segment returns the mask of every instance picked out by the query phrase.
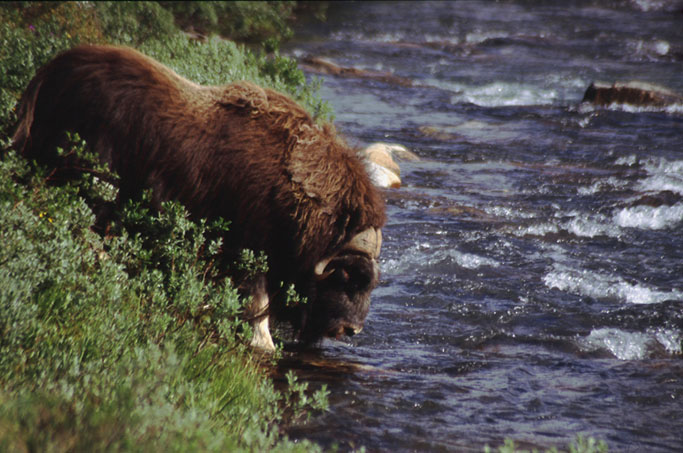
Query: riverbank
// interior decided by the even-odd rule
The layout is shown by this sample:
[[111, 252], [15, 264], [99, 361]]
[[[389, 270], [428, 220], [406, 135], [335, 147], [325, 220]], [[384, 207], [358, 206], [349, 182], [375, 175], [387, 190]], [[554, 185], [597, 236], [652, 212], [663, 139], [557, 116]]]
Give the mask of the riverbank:
[[[112, 200], [116, 189], [90, 174], [63, 187], [46, 186], [47, 174], [33, 169], [12, 151], [5, 151], [0, 168], [0, 451], [317, 451], [311, 442], [292, 442], [280, 434], [280, 427], [325, 406], [325, 391], [311, 392], [290, 373], [286, 390], [276, 391], [261, 362], [246, 346], [251, 330], [238, 320], [244, 304], [228, 280], [217, 279], [213, 267], [217, 245], [206, 237], [221, 226], [188, 222], [185, 209], [176, 204], [165, 205], [162, 213], [154, 214], [144, 204], [126, 209], [119, 224], [105, 238], [91, 232], [95, 218], [84, 199]], [[7, 5], [0, 10], [1, 69], [0, 74], [0, 138], [3, 148], [8, 147], [18, 97], [38, 68], [61, 51], [82, 43], [112, 43], [132, 46], [172, 67], [177, 72], [199, 84], [221, 84], [236, 80], [249, 80], [290, 94], [318, 117], [326, 116], [326, 107], [292, 61], [273, 52], [268, 56], [215, 36], [198, 41], [176, 27], [172, 13], [155, 3], [78, 3]], [[279, 22], [271, 17], [251, 26], [260, 33]], [[68, 152], [85, 153], [84, 144], [75, 138]], [[277, 26], [270, 36], [279, 37]]]

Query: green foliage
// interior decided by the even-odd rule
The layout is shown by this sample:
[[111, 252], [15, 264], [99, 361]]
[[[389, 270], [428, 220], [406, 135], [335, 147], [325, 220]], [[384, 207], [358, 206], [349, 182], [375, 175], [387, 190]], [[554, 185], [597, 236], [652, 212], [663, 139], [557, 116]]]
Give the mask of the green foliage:
[[[100, 204], [114, 202], [118, 194], [118, 190], [113, 184], [118, 182], [118, 176], [110, 170], [108, 166], [101, 163], [96, 155], [90, 152], [84, 140], [76, 133], [66, 131], [67, 141], [68, 145], [66, 150], [60, 147], [57, 148], [57, 155], [63, 159], [67, 159], [76, 164], [82, 173], [80, 178], [76, 178], [73, 183], [78, 190], [88, 202]], [[95, 177], [86, 177], [86, 174], [94, 176]]]
[[93, 5], [101, 24], [102, 31], [108, 41], [112, 43], [137, 47], [150, 39], [164, 40], [180, 32], [174, 25], [173, 15], [156, 2], [120, 1], [109, 1], [107, 2], [94, 2]]
[[329, 408], [328, 401], [329, 392], [325, 384], [317, 391], [310, 396], [308, 394], [308, 388], [307, 384], [299, 382], [297, 377], [291, 369], [285, 376], [289, 393], [285, 394], [285, 406], [290, 413], [290, 418], [296, 418], [305, 417], [310, 420], [311, 412], [311, 408], [325, 412]]
[[242, 272], [247, 280], [251, 280], [260, 275], [265, 274], [268, 270], [267, 258], [264, 252], [262, 251], [256, 256], [253, 251], [249, 249], [243, 249], [239, 259], [235, 265], [236, 269]]
[[102, 42], [104, 38], [99, 27], [98, 20], [92, 7], [84, 2], [49, 3], [29, 2], [0, 3], [0, 130], [3, 136], [15, 121], [14, 108], [21, 93], [37, 70], [59, 52], [85, 42]]
[[[218, 264], [226, 222], [191, 222], [185, 209], [176, 203], [165, 203], [158, 212], [150, 208], [149, 198], [127, 205], [106, 236], [94, 234], [92, 206], [116, 199], [115, 176], [97, 162], [78, 135], [70, 136], [70, 145], [58, 152], [64, 158], [75, 160], [83, 170], [82, 176], [60, 186], [45, 186], [53, 177], [48, 170], [32, 168], [12, 151], [7, 151], [17, 100], [36, 70], [59, 52], [81, 43], [117, 43], [135, 46], [200, 84], [219, 84], [245, 79], [289, 93], [312, 111], [325, 115], [329, 110], [290, 59], [255, 54], [231, 42], [216, 37], [204, 43], [192, 41], [172, 25], [171, 14], [154, 2], [68, 2], [62, 3], [18, 2], [0, 4], [0, 145], [5, 150], [0, 161], [0, 447], [0, 451], [223, 451], [258, 450], [308, 451], [317, 449], [308, 443], [293, 444], [279, 436], [277, 425], [326, 406], [326, 388], [310, 395], [305, 384], [292, 380], [290, 389], [278, 393], [244, 343], [252, 333], [240, 316], [245, 306], [229, 280], [221, 278]], [[242, 13], [260, 8], [286, 13], [276, 23], [284, 24], [289, 6], [240, 5]], [[264, 257], [246, 256], [242, 263], [247, 271], [263, 270]], [[257, 14], [234, 26], [235, 30], [268, 30], [251, 22]], [[287, 34], [273, 25], [277, 39]]]
[[[608, 445], [602, 440], [598, 441], [591, 437], [585, 437], [579, 434], [574, 441], [570, 444], [567, 451], [570, 453], [608, 453]], [[514, 441], [510, 439], [506, 439], [503, 445], [496, 450], [492, 450], [487, 444], [484, 449], [484, 453], [491, 453], [495, 451], [499, 453], [536, 453], [540, 450], [535, 449], [529, 450], [518, 449]], [[561, 451], [554, 447], [548, 450], [545, 450], [546, 453], [557, 453]]]
[[[15, 112], [16, 104], [22, 92], [38, 69], [58, 53], [81, 43], [108, 43], [130, 45], [170, 66], [180, 74], [200, 84], [220, 85], [238, 80], [249, 80], [291, 95], [300, 102], [318, 119], [331, 120], [331, 108], [318, 97], [319, 81], [309, 84], [294, 60], [281, 56], [276, 52], [270, 55], [253, 53], [242, 46], [215, 36], [203, 43], [190, 39], [174, 27], [171, 13], [154, 2], [33, 2], [0, 4], [0, 133], [0, 146], [8, 147], [7, 137], [16, 119]], [[251, 8], [264, 9], [274, 15], [281, 7], [286, 14], [288, 7], [257, 2], [239, 7], [247, 11]], [[220, 3], [216, 8], [238, 8], [232, 3]], [[188, 2], [188, 8], [202, 7], [193, 2]]]
[[287, 306], [296, 306], [302, 304], [307, 304], [307, 297], [301, 297], [296, 290], [294, 284], [290, 284], [287, 288], [285, 294], [286, 298], [286, 302], [285, 302]]
[[296, 2], [292, 1], [241, 1], [231, 2], [208, 1], [204, 2], [159, 2], [162, 6], [173, 13], [177, 23], [181, 28], [195, 30], [203, 34], [218, 34], [226, 38], [242, 42], [260, 42], [267, 38], [286, 39], [292, 36], [292, 31], [287, 22], [292, 17]]
[[330, 105], [318, 97], [320, 81], [307, 84], [303, 73], [292, 59], [275, 54], [271, 56], [253, 53], [242, 46], [215, 36], [204, 42], [192, 40], [183, 35], [177, 35], [161, 41], [151, 39], [140, 47], [141, 51], [167, 65], [184, 77], [203, 85], [220, 85], [241, 80], [250, 80], [261, 86], [269, 87], [281, 92], [287, 93], [300, 103], [316, 118], [322, 121], [330, 121], [332, 118]]
[[[91, 231], [95, 216], [81, 197], [94, 186], [77, 182], [56, 187], [45, 187], [45, 173], [31, 171], [25, 161], [10, 151], [0, 163], [0, 340], [0, 444], [7, 450], [61, 451], [68, 450], [182, 451], [268, 450], [275, 447], [289, 451], [315, 448], [310, 444], [295, 445], [279, 437], [276, 426], [283, 421], [281, 407], [299, 417], [310, 408], [325, 408], [325, 390], [307, 398], [304, 385], [298, 383], [283, 395], [278, 394], [238, 338], [249, 329], [239, 320], [244, 304], [228, 280], [219, 279], [214, 264], [221, 245], [205, 238], [226, 228], [224, 223], [190, 222], [183, 206], [168, 202], [154, 215], [144, 201], [127, 205], [117, 234], [103, 238]], [[66, 149], [63, 154], [85, 154], [83, 149]], [[84, 173], [83, 179], [96, 179], [92, 171]], [[77, 139], [71, 148], [83, 148], [83, 142]], [[296, 400], [295, 410], [286, 408]]]

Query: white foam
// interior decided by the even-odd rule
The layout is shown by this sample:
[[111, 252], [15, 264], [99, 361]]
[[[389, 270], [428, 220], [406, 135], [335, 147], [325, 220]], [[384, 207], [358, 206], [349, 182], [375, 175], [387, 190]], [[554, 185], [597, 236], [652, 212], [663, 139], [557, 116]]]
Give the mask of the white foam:
[[454, 250], [449, 250], [448, 255], [461, 267], [469, 269], [476, 269], [483, 266], [498, 267], [500, 264], [495, 260], [474, 254], [465, 253]]
[[618, 158], [615, 162], [616, 165], [633, 166], [637, 164], [638, 163], [638, 159], [636, 155], [628, 155], [630, 156], [625, 156]]
[[590, 186], [579, 187], [577, 191], [579, 195], [593, 195], [597, 193], [601, 192], [624, 189], [629, 185], [628, 181], [622, 180], [612, 176], [608, 178], [596, 181]]
[[630, 47], [633, 54], [642, 56], [648, 58], [651, 56], [663, 56], [669, 53], [671, 45], [667, 41], [661, 40], [636, 40], [628, 43], [628, 47]]
[[[474, 254], [462, 252], [451, 248], [439, 248], [433, 247], [428, 243], [424, 242], [415, 245], [405, 250], [398, 259], [388, 259], [380, 264], [382, 272], [391, 275], [396, 275], [408, 272], [413, 273], [420, 270], [424, 270], [428, 271], [436, 267], [440, 268], [439, 273], [444, 272], [443, 266], [449, 267], [454, 266], [467, 269], [476, 269], [483, 266], [496, 267], [500, 265], [496, 260]], [[452, 272], [453, 268], [448, 271]]]
[[659, 328], [654, 331], [655, 339], [662, 345], [663, 345], [667, 352], [674, 354], [683, 354], [683, 338], [681, 333], [670, 329]]
[[621, 233], [620, 229], [613, 225], [609, 219], [602, 215], [598, 214], [590, 214], [571, 212], [573, 218], [562, 225], [562, 228], [575, 235], [581, 237], [585, 237], [592, 238], [598, 236], [619, 237]]
[[664, 173], [665, 174], [655, 174], [640, 182], [639, 187], [641, 191], [648, 192], [671, 191], [683, 195], [683, 173], [679, 174], [672, 173], [668, 174]]
[[545, 105], [552, 105], [558, 98], [558, 94], [556, 90], [511, 83], [497, 82], [480, 86], [464, 87], [458, 95], [452, 97], [451, 102], [455, 103], [466, 102], [485, 107], [518, 106]]
[[337, 31], [331, 35], [331, 40], [339, 41], [370, 42], [393, 43], [405, 41], [405, 33], [398, 31], [391, 32], [373, 33], [367, 34], [361, 31]]
[[586, 349], [590, 350], [607, 349], [620, 360], [636, 360], [645, 358], [648, 348], [648, 344], [653, 340], [648, 336], [641, 333], [632, 333], [612, 328], [600, 328], [592, 331], [580, 344]]
[[[623, 228], [634, 228], [655, 230], [675, 227], [683, 221], [683, 203], [679, 202], [671, 206], [665, 205], [655, 207], [644, 205], [639, 205], [615, 209], [610, 216], [572, 212], [567, 214], [575, 219], [559, 226], [579, 236], [592, 237], [603, 234], [614, 237], [620, 237]], [[589, 186], [579, 187], [577, 191], [579, 195], [588, 196], [605, 191], [631, 189], [638, 193], [634, 200], [645, 194], [656, 194], [664, 191], [668, 191], [683, 195], [683, 160], [669, 160], [661, 158], [646, 158], [641, 161], [634, 155], [621, 157], [615, 161], [616, 165], [634, 166], [639, 165], [646, 172], [646, 176], [635, 183], [612, 176], [595, 182]]]
[[667, 41], [659, 40], [654, 43], [654, 50], [660, 55], [665, 55], [669, 53], [671, 47], [669, 43]]
[[666, 159], [660, 158], [658, 159], [647, 159], [642, 162], [644, 169], [648, 172], [648, 177], [640, 181], [636, 190], [643, 191], [661, 191], [668, 190], [683, 195], [683, 160], [678, 160], [670, 161]]
[[501, 38], [505, 38], [509, 37], [509, 33], [502, 31], [475, 31], [467, 34], [465, 40], [468, 44], [478, 44], [483, 42], [489, 39]]
[[583, 338], [579, 339], [578, 343], [584, 349], [591, 351], [606, 349], [616, 357], [621, 360], [639, 360], [647, 358], [652, 350], [659, 345], [665, 349], [669, 354], [681, 354], [681, 337], [679, 333], [673, 330], [665, 329], [649, 330], [643, 333], [639, 332], [630, 332], [614, 328], [600, 328], [592, 330], [588, 336]]
[[670, 0], [632, 0], [633, 5], [641, 10], [645, 12], [666, 9], [671, 8], [676, 3]]
[[456, 45], [460, 44], [460, 40], [454, 36], [447, 36], [437, 35], [425, 34], [424, 41], [428, 43], [436, 43], [438, 44], [443, 43], [447, 44]]
[[506, 206], [483, 206], [483, 210], [487, 213], [496, 217], [508, 219], [529, 219], [533, 218], [537, 215], [530, 212], [524, 211], [516, 207]]
[[511, 232], [517, 236], [521, 237], [529, 235], [532, 236], [545, 236], [546, 234], [559, 232], [559, 228], [555, 224], [544, 222], [525, 226], [521, 226], [514, 229]]
[[668, 206], [664, 205], [656, 207], [648, 206], [636, 206], [628, 208], [624, 208], [615, 212], [614, 217], [614, 222], [622, 228], [627, 228], [650, 229], [655, 230], [673, 227], [683, 222], [683, 203], [678, 203], [672, 206]]
[[600, 214], [580, 213], [582, 212], [573, 211], [569, 213], [556, 214], [556, 217], [569, 217], [565, 220], [558, 220], [555, 222], [542, 221], [531, 225], [519, 226], [511, 230], [511, 233], [521, 237], [528, 235], [535, 236], [543, 236], [564, 231], [579, 237], [593, 238], [597, 236], [620, 237], [622, 232], [620, 228], [613, 223], [612, 219]]
[[683, 114], [683, 104], [679, 103], [674, 103], [662, 106], [645, 106], [621, 103], [613, 103], [605, 107], [609, 110], [622, 111], [630, 113], [655, 113], [662, 112], [672, 114]]
[[571, 268], [563, 265], [556, 264], [553, 270], [544, 277], [544, 283], [548, 288], [556, 289], [581, 296], [599, 299], [614, 299], [631, 304], [648, 304], [659, 303], [669, 300], [683, 300], [683, 291], [674, 290], [670, 291], [662, 291], [637, 283], [629, 283], [620, 277], [604, 274], [591, 270]]
[[624, 234], [623, 228], [634, 228], [652, 230], [656, 230], [676, 227], [683, 222], [683, 203], [678, 203], [672, 206], [663, 205], [658, 207], [646, 206], [638, 206], [616, 209], [610, 217], [600, 214], [571, 212], [563, 215], [570, 218], [554, 223], [543, 221], [529, 225], [517, 226], [509, 231], [513, 234], [520, 237], [529, 235], [534, 236], [543, 236], [564, 231], [579, 237], [592, 238], [600, 236], [619, 238]]
[[560, 97], [558, 90], [523, 84], [500, 82], [495, 82], [483, 85], [469, 85], [450, 81], [446, 81], [432, 78], [423, 80], [425, 85], [447, 91], [452, 92], [451, 103], [455, 104], [464, 103], [470, 103], [485, 107], [551, 105], [558, 101]]

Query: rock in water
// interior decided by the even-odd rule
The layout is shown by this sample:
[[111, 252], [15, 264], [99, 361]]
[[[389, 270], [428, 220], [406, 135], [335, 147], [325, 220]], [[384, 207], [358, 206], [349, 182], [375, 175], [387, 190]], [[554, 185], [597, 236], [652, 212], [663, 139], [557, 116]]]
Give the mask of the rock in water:
[[316, 73], [333, 75], [338, 77], [368, 79], [375, 80], [389, 84], [408, 87], [413, 86], [413, 81], [404, 77], [397, 76], [389, 72], [371, 70], [367, 69], [362, 69], [351, 67], [343, 67], [327, 59], [318, 57], [305, 57], [299, 65], [303, 70]]
[[397, 188], [401, 186], [401, 182], [400, 175], [401, 171], [399, 166], [394, 159], [409, 161], [416, 161], [420, 158], [402, 145], [382, 143], [371, 144], [360, 153], [365, 157], [366, 167], [371, 179], [376, 186], [386, 188]]
[[631, 81], [623, 83], [617, 82], [611, 85], [601, 82], [594, 82], [589, 86], [584, 95], [582, 102], [588, 102], [596, 105], [605, 106], [613, 104], [627, 104], [637, 106], [643, 106], [662, 107], [674, 104], [683, 104], [683, 97], [662, 87], [642, 82]]

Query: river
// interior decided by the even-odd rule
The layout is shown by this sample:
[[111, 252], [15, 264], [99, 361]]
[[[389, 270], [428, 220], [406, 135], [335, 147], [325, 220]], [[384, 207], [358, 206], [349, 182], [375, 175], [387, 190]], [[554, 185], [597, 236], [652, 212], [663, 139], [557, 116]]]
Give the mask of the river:
[[286, 434], [345, 451], [363, 446], [369, 451], [482, 451], [484, 445], [497, 446], [509, 437], [525, 448], [565, 447], [578, 433], [607, 441], [611, 452], [683, 452], [683, 107], [594, 106], [580, 102], [592, 81], [645, 81], [683, 94], [683, 3], [668, 1], [515, 1], [491, 2], [331, 3], [327, 21], [303, 23], [282, 52], [296, 58], [321, 57], [343, 67], [393, 75], [394, 79], [307, 74], [322, 79], [321, 95], [334, 107], [336, 127], [358, 148], [377, 141], [403, 144], [420, 157], [418, 162], [401, 162], [403, 187], [386, 191], [388, 220], [380, 263], [382, 273], [363, 332], [346, 342], [326, 341], [317, 350], [285, 356], [280, 368], [292, 368], [315, 388], [325, 383], [330, 391], [330, 410], [290, 429]]

